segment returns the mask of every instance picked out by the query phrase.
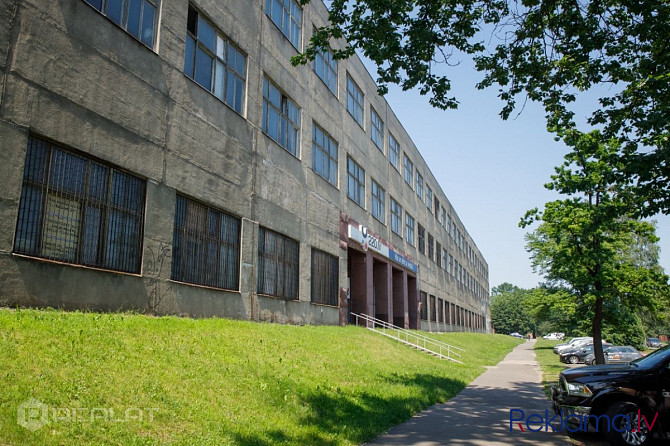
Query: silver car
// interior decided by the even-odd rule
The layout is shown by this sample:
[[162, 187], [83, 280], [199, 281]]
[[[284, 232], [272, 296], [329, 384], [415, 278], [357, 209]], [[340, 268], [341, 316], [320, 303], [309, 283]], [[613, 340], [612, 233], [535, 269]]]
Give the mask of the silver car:
[[[625, 364], [643, 356], [638, 350], [631, 346], [614, 346], [607, 348], [604, 352], [605, 360], [606, 364]], [[592, 353], [585, 358], [585, 364], [596, 365], [595, 355]]]

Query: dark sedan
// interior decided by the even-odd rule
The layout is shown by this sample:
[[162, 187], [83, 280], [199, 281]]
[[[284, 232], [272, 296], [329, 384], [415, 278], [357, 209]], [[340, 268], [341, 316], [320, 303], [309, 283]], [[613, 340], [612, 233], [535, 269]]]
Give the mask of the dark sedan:
[[[593, 354], [594, 349], [592, 344], [588, 344], [576, 348], [563, 351], [559, 356], [559, 360], [564, 363], [575, 364], [581, 363], [585, 363], [585, 358], [588, 356]], [[606, 349], [612, 345], [604, 342], [603, 345], [603, 349]]]
[[[643, 356], [638, 350], [631, 346], [613, 346], [608, 348], [604, 352], [605, 360], [606, 364], [625, 364], [630, 362]], [[585, 363], [595, 365], [596, 363], [593, 352], [584, 358]]]

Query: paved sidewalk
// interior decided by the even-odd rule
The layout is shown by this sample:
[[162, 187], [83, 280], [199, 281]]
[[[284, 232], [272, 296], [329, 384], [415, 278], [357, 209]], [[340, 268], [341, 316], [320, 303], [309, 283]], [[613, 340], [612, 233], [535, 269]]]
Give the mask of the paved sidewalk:
[[408, 421], [395, 427], [369, 444], [377, 446], [386, 445], [420, 446], [453, 445], [491, 446], [506, 445], [565, 446], [571, 445], [570, 441], [562, 434], [542, 432], [522, 432], [516, 424], [510, 433], [510, 409], [522, 409], [526, 416], [535, 413], [544, 415], [546, 408], [553, 415], [543, 390], [540, 370], [534, 356], [534, 340], [518, 346], [494, 367], [490, 368], [476, 379], [459, 394], [446, 403], [433, 406], [427, 410], [418, 414]]

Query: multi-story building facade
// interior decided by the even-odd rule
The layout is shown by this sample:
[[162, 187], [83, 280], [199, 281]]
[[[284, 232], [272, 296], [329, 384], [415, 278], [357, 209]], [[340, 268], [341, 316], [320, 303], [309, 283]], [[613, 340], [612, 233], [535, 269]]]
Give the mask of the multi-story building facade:
[[230, 317], [293, 323], [345, 324], [349, 312], [366, 313], [413, 329], [488, 331], [488, 266], [429, 168], [358, 58], [336, 61], [325, 51], [309, 66], [292, 66], [289, 59], [299, 53], [315, 28], [327, 22], [327, 10], [320, 0], [301, 8], [296, 0], [0, 0], [0, 139], [2, 146], [0, 169], [0, 304], [107, 310], [133, 309], [163, 314]]

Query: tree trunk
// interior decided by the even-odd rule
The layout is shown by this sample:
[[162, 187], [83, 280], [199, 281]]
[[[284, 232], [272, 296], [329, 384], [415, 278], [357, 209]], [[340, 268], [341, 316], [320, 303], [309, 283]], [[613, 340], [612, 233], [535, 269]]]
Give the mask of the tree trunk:
[[596, 307], [592, 327], [594, 354], [597, 364], [605, 364], [602, 342], [602, 330], [603, 308], [603, 297], [600, 296], [596, 298]]

